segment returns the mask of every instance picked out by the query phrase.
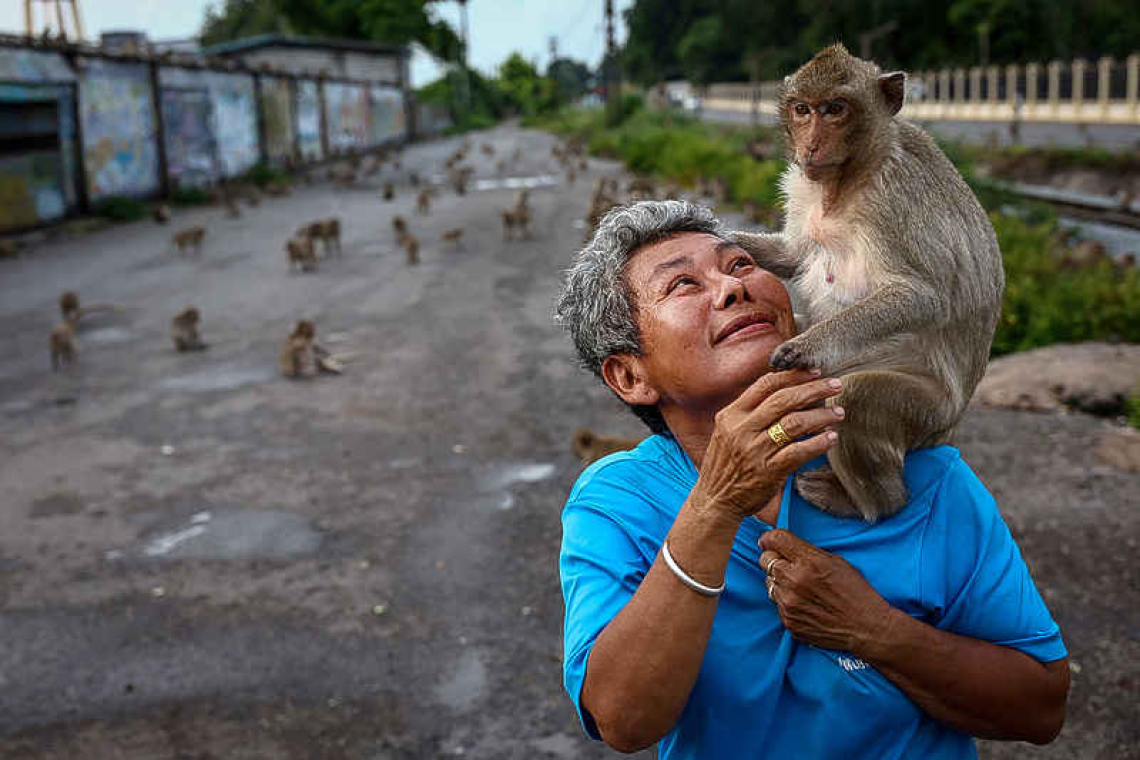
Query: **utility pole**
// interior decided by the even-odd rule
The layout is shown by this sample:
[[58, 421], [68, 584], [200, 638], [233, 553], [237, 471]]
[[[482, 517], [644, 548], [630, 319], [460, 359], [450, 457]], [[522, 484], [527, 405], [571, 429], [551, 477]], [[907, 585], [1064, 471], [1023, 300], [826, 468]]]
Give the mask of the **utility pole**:
[[554, 63], [558, 58], [558, 40], [557, 36], [550, 36], [548, 39], [548, 46], [550, 59], [548, 65], [548, 71], [550, 65]]
[[465, 121], [470, 115], [471, 107], [469, 66], [468, 65], [468, 54], [470, 43], [467, 9], [467, 0], [457, 0], [461, 10], [462, 46], [460, 88], [459, 102], [461, 107], [462, 117]]
[[604, 93], [607, 125], [616, 125], [620, 119], [620, 105], [614, 68], [614, 23], [613, 0], [605, 0], [606, 44], [605, 58], [603, 63]]

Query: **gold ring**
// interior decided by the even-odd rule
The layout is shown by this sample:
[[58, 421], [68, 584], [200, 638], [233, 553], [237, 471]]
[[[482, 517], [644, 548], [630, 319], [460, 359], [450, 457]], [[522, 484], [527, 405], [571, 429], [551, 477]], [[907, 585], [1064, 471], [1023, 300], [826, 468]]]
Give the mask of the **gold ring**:
[[773, 595], [775, 584], [773, 580], [769, 576], [766, 581], [767, 594], [769, 598], [774, 601], [774, 595]]
[[793, 441], [784, 430], [779, 422], [776, 422], [767, 429], [768, 434], [773, 442], [780, 447], [787, 445]]
[[773, 564], [779, 559], [774, 557], [774, 558], [770, 559], [765, 568], [766, 575], [771, 576]]

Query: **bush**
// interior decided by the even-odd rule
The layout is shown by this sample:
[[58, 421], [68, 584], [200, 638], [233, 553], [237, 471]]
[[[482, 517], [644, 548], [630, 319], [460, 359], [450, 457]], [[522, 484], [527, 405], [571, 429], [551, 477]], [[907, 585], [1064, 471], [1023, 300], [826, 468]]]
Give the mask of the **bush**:
[[1125, 411], [1127, 422], [1134, 428], [1140, 430], [1140, 389], [1125, 401]]
[[262, 162], [258, 162], [249, 169], [240, 181], [251, 183], [263, 188], [271, 183], [288, 183], [290, 180], [290, 175], [282, 170], [271, 166]]
[[120, 222], [136, 221], [146, 216], [147, 212], [147, 207], [145, 203], [137, 199], [123, 196], [112, 196], [95, 203], [93, 210], [96, 215]]
[[1062, 266], [1052, 251], [1052, 240], [1056, 232], [1056, 224], [1033, 224], [1005, 214], [992, 214], [991, 218], [1003, 253], [1006, 275], [1006, 289], [1002, 314], [993, 345], [993, 353], [997, 355], [1030, 349], [1055, 343], [1106, 340], [1140, 342], [1140, 271], [1133, 267], [1121, 272], [1110, 260], [1076, 268]]
[[210, 194], [204, 188], [189, 186], [176, 186], [172, 188], [170, 195], [170, 202], [175, 205], [185, 206], [190, 205], [203, 205], [211, 202]]

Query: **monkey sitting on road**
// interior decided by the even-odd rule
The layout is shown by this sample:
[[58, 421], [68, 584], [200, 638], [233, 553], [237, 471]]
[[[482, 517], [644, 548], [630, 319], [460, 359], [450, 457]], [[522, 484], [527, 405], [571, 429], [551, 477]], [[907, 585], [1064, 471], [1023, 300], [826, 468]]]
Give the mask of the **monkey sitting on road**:
[[339, 218], [332, 217], [327, 219], [314, 221], [300, 227], [295, 234], [296, 239], [307, 239], [314, 243], [319, 240], [323, 243], [325, 256], [329, 256], [332, 252], [341, 253], [341, 245], [340, 234], [341, 230]]
[[315, 253], [313, 237], [306, 235], [298, 235], [286, 241], [285, 248], [287, 252], [290, 271], [297, 269], [303, 272], [315, 271], [318, 267], [318, 258]]
[[382, 194], [384, 201], [392, 201], [395, 195], [393, 183], [389, 182], [385, 182], [383, 186]]
[[319, 359], [328, 353], [315, 343], [315, 325], [309, 320], [297, 321], [295, 328], [286, 341], [279, 356], [279, 366], [282, 376], [290, 378], [312, 377], [320, 372]]
[[407, 234], [408, 230], [406, 220], [400, 216], [395, 216], [392, 220], [392, 225], [396, 233], [398, 239], [402, 240], [403, 236]]
[[805, 310], [810, 324], [800, 324], [801, 333], [775, 349], [769, 362], [775, 368], [813, 367], [844, 378], [844, 392], [832, 402], [847, 411], [838, 444], [828, 452], [829, 467], [798, 474], [795, 482], [803, 497], [834, 513], [873, 521], [891, 515], [908, 502], [901, 469], [906, 451], [947, 442], [983, 374], [1001, 309], [1004, 280], [1001, 254], [989, 218], [954, 167], [922, 129], [895, 118], [904, 103], [904, 73], [883, 74], [875, 64], [851, 56], [841, 45], [832, 45], [784, 80], [779, 100], [790, 160], [781, 181], [786, 200], [785, 228], [781, 233], [731, 235], [763, 267], [788, 281], [798, 310]]
[[192, 249], [196, 253], [200, 253], [202, 241], [206, 231], [203, 227], [194, 227], [180, 231], [173, 236], [172, 240], [175, 246], [180, 252], [184, 252], [188, 248]]
[[575, 433], [573, 440], [573, 448], [581, 459], [584, 465], [588, 465], [600, 458], [619, 451], [632, 450], [640, 444], [640, 440], [599, 435], [586, 428], [580, 428]]
[[200, 316], [198, 309], [189, 306], [174, 316], [171, 321], [171, 337], [177, 351], [182, 352], [208, 349], [208, 345], [201, 341], [198, 331]]
[[417, 213], [424, 214], [428, 214], [430, 211], [430, 202], [432, 193], [430, 188], [424, 188], [417, 194]]
[[171, 212], [169, 207], [165, 204], [160, 204], [153, 210], [153, 217], [156, 222], [160, 224], [165, 224], [169, 222], [171, 218]]

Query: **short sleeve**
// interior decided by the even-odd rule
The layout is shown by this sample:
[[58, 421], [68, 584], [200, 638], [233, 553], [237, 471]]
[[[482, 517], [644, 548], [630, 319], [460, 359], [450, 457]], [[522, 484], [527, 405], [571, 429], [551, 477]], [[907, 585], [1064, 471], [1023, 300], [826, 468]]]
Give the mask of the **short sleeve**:
[[587, 493], [580, 493], [565, 506], [562, 517], [563, 534], [560, 558], [560, 577], [565, 605], [564, 638], [564, 685], [574, 703], [585, 731], [594, 739], [601, 738], [593, 720], [581, 704], [581, 692], [585, 677], [588, 658], [598, 635], [632, 597], [651, 564], [638, 548], [640, 542], [618, 516]]
[[937, 628], [1017, 649], [1041, 662], [1050, 662], [1068, 656], [1058, 626], [1052, 618], [1025, 565], [1019, 549], [1000, 514], [993, 497], [969, 467], [960, 458], [949, 467], [935, 497], [923, 542], [920, 592], [925, 606], [933, 611]]

